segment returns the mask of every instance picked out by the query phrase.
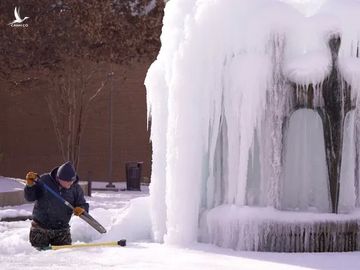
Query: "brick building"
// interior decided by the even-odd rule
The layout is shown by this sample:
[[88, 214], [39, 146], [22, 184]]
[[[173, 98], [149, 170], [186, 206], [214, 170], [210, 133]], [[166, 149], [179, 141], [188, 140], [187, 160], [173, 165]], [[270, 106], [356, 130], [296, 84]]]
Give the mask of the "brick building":
[[[29, 88], [23, 91], [12, 91], [7, 83], [2, 82], [0, 94], [0, 175], [15, 177], [24, 177], [27, 171], [32, 170], [40, 173], [45, 172], [63, 162], [57, 143], [46, 99], [49, 86], [38, 83], [31, 84]], [[143, 84], [150, 61], [143, 63], [137, 63], [131, 66], [121, 67], [116, 65], [112, 66], [114, 72], [112, 98], [113, 117], [112, 122], [113, 137], [112, 150], [112, 181], [121, 181], [125, 180], [125, 162], [130, 161], [144, 161], [142, 177], [150, 177], [151, 159], [151, 148], [146, 116], [146, 92]], [[81, 145], [80, 160], [78, 170], [82, 180], [90, 179], [107, 181], [109, 177], [110, 151], [109, 134], [110, 127], [109, 122], [109, 97], [111, 84], [107, 84], [99, 95], [94, 101], [90, 107]], [[127, 78], [124, 82], [120, 77], [120, 68], [127, 68]]]

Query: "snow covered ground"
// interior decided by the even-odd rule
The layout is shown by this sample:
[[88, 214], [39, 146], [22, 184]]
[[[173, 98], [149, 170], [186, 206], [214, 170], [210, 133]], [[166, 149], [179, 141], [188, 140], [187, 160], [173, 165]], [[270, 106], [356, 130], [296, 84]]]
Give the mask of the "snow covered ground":
[[[223, 270], [230, 269], [360, 269], [360, 252], [342, 253], [297, 254], [277, 253], [241, 252], [198, 243], [185, 247], [179, 247], [154, 243], [150, 239], [150, 224], [148, 194], [148, 186], [142, 186], [142, 192], [131, 191], [109, 192], [93, 192], [93, 196], [87, 198], [91, 206], [91, 214], [103, 224], [109, 232], [104, 235], [100, 235], [80, 219], [74, 217], [71, 222], [72, 234], [74, 243], [114, 241], [126, 238], [128, 242], [127, 247], [98, 247], [75, 249], [66, 249], [55, 251], [38, 251], [32, 248], [28, 242], [28, 237], [30, 221], [8, 222], [0, 222], [0, 255], [1, 269], [155, 269], [219, 269]], [[33, 204], [26, 204], [21, 206], [0, 208], [0, 216], [8, 216], [9, 211], [13, 212], [11, 216], [30, 214]], [[0, 192], [10, 191], [10, 186], [9, 182], [14, 180], [0, 178]]]

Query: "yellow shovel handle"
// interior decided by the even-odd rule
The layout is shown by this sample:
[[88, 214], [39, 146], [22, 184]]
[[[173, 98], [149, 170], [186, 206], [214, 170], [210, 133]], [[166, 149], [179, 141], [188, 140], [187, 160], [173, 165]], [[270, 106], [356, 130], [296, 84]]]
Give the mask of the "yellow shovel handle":
[[59, 245], [51, 246], [52, 251], [53, 250], [56, 250], [70, 248], [75, 248], [88, 247], [92, 247], [111, 246], [125, 246], [126, 244], [126, 240], [122, 240], [118, 241], [111, 242], [95, 243], [87, 243], [68, 245]]

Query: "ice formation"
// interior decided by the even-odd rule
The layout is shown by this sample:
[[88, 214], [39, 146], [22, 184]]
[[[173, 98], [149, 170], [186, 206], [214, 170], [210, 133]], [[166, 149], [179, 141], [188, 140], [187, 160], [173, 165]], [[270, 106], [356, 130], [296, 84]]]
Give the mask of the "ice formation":
[[[245, 217], [249, 207], [254, 210], [250, 216], [264, 216], [263, 212], [280, 211], [272, 218], [255, 224], [250, 228], [262, 228], [262, 236], [277, 216], [289, 217], [284, 224], [292, 224], [310, 235], [313, 218], [305, 213], [316, 212], [326, 220], [346, 218], [346, 213], [355, 212], [359, 204], [359, 157], [360, 145], [357, 134], [360, 130], [357, 93], [360, 88], [360, 63], [359, 59], [360, 25], [358, 21], [360, 1], [232, 0], [170, 0], [166, 5], [161, 38], [162, 46], [156, 61], [150, 67], [146, 80], [148, 110], [153, 148], [152, 181], [150, 189], [152, 209], [152, 233], [155, 241], [178, 244], [187, 244], [198, 240], [238, 249], [262, 250], [259, 233], [242, 233], [249, 225]], [[293, 223], [293, 213], [304, 214], [306, 222]], [[333, 119], [344, 125], [333, 126]], [[332, 102], [334, 98], [341, 103], [335, 106]], [[343, 213], [337, 217], [330, 212]], [[229, 211], [234, 214], [229, 222]]]

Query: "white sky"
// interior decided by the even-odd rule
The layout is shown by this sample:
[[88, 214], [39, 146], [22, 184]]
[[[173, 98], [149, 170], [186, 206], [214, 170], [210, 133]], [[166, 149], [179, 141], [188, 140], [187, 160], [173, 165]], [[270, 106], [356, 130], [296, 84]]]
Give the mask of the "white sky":
[[289, 4], [293, 6], [301, 12], [306, 16], [311, 16], [317, 13], [318, 11], [327, 0], [280, 0], [283, 2]]

